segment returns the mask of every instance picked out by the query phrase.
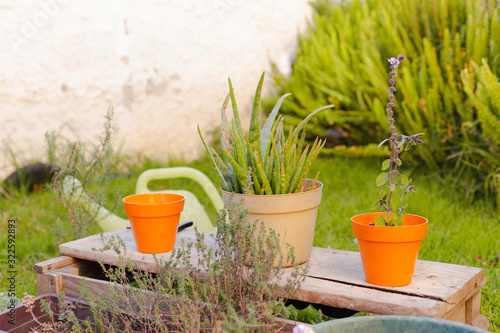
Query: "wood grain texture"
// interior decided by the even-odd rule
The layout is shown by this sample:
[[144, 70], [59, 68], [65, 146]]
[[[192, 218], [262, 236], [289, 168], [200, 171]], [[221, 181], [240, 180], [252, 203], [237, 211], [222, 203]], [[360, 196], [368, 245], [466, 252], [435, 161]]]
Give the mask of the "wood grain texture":
[[63, 256], [59, 256], [55, 258], [54, 258], [38, 263], [33, 266], [33, 269], [38, 273], [45, 273], [52, 270], [56, 270], [57, 269], [74, 263], [78, 261], [77, 257]]
[[[309, 267], [309, 273], [294, 299], [302, 301], [378, 314], [394, 314], [446, 318], [471, 324], [475, 322], [484, 327], [485, 323], [479, 312], [481, 287], [484, 283], [484, 271], [479, 268], [442, 263], [418, 260], [416, 266], [412, 283], [404, 287], [381, 287], [370, 284], [365, 281], [360, 257], [358, 252], [321, 248], [313, 248], [310, 260], [306, 263]], [[114, 251], [96, 252], [91, 248], [102, 248], [101, 235], [96, 235], [59, 245], [59, 252], [67, 256], [92, 261], [100, 261], [106, 264], [116, 265], [120, 257]], [[125, 242], [127, 250], [123, 255], [131, 259], [138, 269], [156, 273], [158, 269], [154, 256], [150, 254], [144, 254], [137, 251], [131, 230], [123, 229], [106, 233], [103, 238], [108, 239], [112, 236], [118, 236]], [[183, 242], [196, 242], [194, 231], [186, 230], [178, 233], [175, 248], [181, 247]], [[169, 260], [171, 252], [156, 255], [157, 260]], [[205, 234], [205, 241], [213, 246], [214, 241], [210, 234]], [[197, 262], [195, 254], [191, 262]], [[291, 268], [284, 271], [289, 272]]]

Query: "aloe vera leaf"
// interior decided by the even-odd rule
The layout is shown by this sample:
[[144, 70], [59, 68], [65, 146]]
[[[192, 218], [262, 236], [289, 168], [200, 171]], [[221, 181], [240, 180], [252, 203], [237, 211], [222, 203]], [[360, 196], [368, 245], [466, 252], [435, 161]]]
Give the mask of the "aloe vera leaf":
[[261, 105], [261, 92], [265, 74], [265, 72], [263, 72], [260, 79], [259, 83], [256, 89], [252, 110], [251, 115], [249, 131], [248, 137], [249, 141], [252, 146], [254, 145], [259, 148], [260, 144], [260, 127]]
[[264, 154], [264, 150], [268, 147], [272, 129], [274, 126], [276, 117], [277, 117], [280, 107], [284, 99], [292, 94], [289, 93], [280, 97], [280, 98], [275, 105], [272, 110], [265, 122], [260, 134], [260, 141], [261, 153]]
[[271, 186], [271, 189], [273, 193], [279, 193], [279, 178], [278, 180], [279, 175], [278, 168], [274, 169], [270, 170], [272, 171], [266, 170], [266, 175], [269, 181], [269, 186]]
[[[287, 148], [285, 152], [285, 167], [286, 175], [290, 176], [294, 174], [297, 170], [297, 165], [293, 162], [295, 162], [295, 156], [299, 154], [296, 153], [297, 140], [297, 136], [292, 140], [290, 136], [289, 135], [289, 137], [286, 144]], [[291, 136], [292, 130], [292, 128], [290, 128], [290, 134]]]
[[288, 176], [285, 169], [285, 165], [283, 164], [281, 164], [280, 171], [281, 169], [280, 186], [280, 191], [275, 193], [287, 194], [286, 193], [288, 189], [288, 184], [287, 182], [289, 177], [286, 176]]
[[222, 121], [220, 133], [221, 137], [221, 142], [222, 150], [227, 150], [225, 151], [231, 152], [231, 141], [230, 139], [232, 135], [231, 131], [230, 131], [226, 116], [225, 111], [229, 102], [230, 96], [230, 94], [228, 94], [225, 99], [222, 106], [221, 111], [221, 117]]
[[300, 176], [301, 180], [296, 186], [296, 190], [300, 189], [302, 185], [302, 183], [305, 179], [311, 168], [313, 163], [319, 154], [320, 150], [322, 149], [326, 142], [326, 140], [320, 140], [316, 138], [310, 153], [308, 157], [307, 157], [303, 167], [302, 167]]
[[261, 189], [262, 189], [257, 176], [254, 172], [251, 172], [251, 174], [253, 182], [253, 186], [255, 193], [263, 194], [261, 193]]
[[[225, 151], [223, 151], [224, 156], [225, 156], [233, 168], [240, 185], [242, 189], [245, 187], [247, 180], [247, 176], [243, 169], [242, 168], [230, 154]], [[252, 193], [254, 194], [253, 188], [250, 188]]]
[[245, 140], [244, 136], [242, 137], [238, 136], [235, 121], [236, 120], [232, 119], [233, 129], [233, 134], [234, 150], [232, 153], [233, 158], [236, 160], [243, 170], [245, 170], [248, 168], [247, 161], [247, 148], [245, 144]]
[[[255, 160], [257, 169], [257, 173], [263, 184], [265, 182], [269, 183], [263, 168], [262, 162], [259, 158], [258, 155], [258, 151], [257, 147], [254, 147], [253, 155], [254, 155]], [[273, 193], [270, 186], [266, 186], [265, 191], [266, 195], [272, 195]]]
[[223, 188], [227, 191], [232, 192], [239, 192], [239, 183], [234, 171], [231, 165], [224, 162], [213, 147], [208, 147], [214, 158], [215, 162], [220, 170], [223, 177], [227, 185], [227, 189]]
[[243, 140], [244, 135], [238, 110], [234, 93], [234, 90], [230, 78], [228, 78], [228, 82], [229, 84], [231, 101], [233, 112], [233, 120], [236, 127], [236, 133], [240, 140]]
[[[282, 145], [284, 144], [284, 140], [282, 139], [283, 133], [283, 118], [281, 118], [277, 126], [277, 130], [276, 128], [274, 139], [276, 144], [276, 151], [279, 152], [277, 153], [282, 152]], [[282, 157], [280, 153], [280, 155], [280, 160]]]
[[320, 173], [320, 171], [318, 171], [316, 175], [311, 184], [310, 188], [308, 189], [309, 191], [314, 189], [319, 177]]
[[[274, 135], [282, 118], [281, 114], [275, 121], [272, 125], [272, 128], [269, 134], [270, 138], [267, 143], [267, 146], [265, 151], [265, 155], [263, 155], [263, 158], [266, 164], [271, 164], [268, 160], [273, 158], [272, 143], [274, 139]], [[261, 149], [263, 147], [261, 142]]]
[[300, 176], [302, 172], [297, 171], [302, 170], [304, 163], [306, 159], [309, 148], [309, 145], [307, 145], [298, 161], [296, 170], [297, 170], [293, 175], [289, 182], [287, 190], [287, 193], [293, 193], [293, 190], [296, 188], [301, 176]]
[[263, 195], [265, 194], [265, 190], [266, 190], [268, 184], [266, 183], [264, 183], [261, 188], [259, 192], [259, 195]]
[[297, 149], [296, 148], [295, 164], [300, 156], [304, 146], [307, 129], [307, 123], [303, 128], [301, 136]]
[[295, 150], [296, 142], [296, 138], [298, 137], [292, 137], [292, 135], [293, 127], [291, 126], [289, 130], [288, 138], [287, 139], [285, 145], [285, 159], [286, 163], [291, 163], [291, 159], [293, 158], [293, 153]]
[[311, 118], [320, 112], [330, 108], [332, 108], [335, 106], [332, 104], [325, 106], [317, 109], [311, 113], [304, 119], [299, 123], [293, 132], [292, 136], [296, 136], [308, 122]]
[[217, 165], [212, 154], [209, 149], [201, 133], [199, 126], [197, 126], [198, 128], [198, 132], [203, 144], [207, 154], [211, 161], [212, 165], [217, 172], [221, 185], [225, 190], [229, 190], [229, 188], [227, 184], [221, 171]]
[[301, 186], [302, 182], [302, 178], [305, 178], [308, 161], [311, 155], [313, 150], [317, 144], [317, 138], [315, 142], [312, 146], [307, 145], [302, 154], [298, 164], [293, 173], [293, 177], [290, 181], [289, 185], [289, 189], [292, 193], [296, 191]]
[[[254, 145], [250, 143], [248, 138], [245, 138], [245, 141], [248, 148], [247, 149], [247, 159], [249, 163], [252, 168], [252, 170], [256, 170], [259, 164], [260, 165], [261, 165], [263, 170], [265, 165], [260, 155], [259, 154], [259, 149]], [[259, 184], [263, 184], [264, 183], [264, 179], [260, 176], [260, 173], [256, 173], [256, 175], [259, 180]], [[255, 192], [258, 193], [257, 189]], [[264, 173], [265, 175], [265, 170]]]
[[[274, 183], [275, 183], [275, 189], [280, 187], [279, 183], [281, 178], [281, 171], [280, 166], [282, 162], [278, 153], [274, 136], [272, 136], [270, 142], [270, 147], [269, 160], [272, 161], [273, 167], [272, 171]], [[275, 191], [274, 191], [274, 193], [280, 193]]]

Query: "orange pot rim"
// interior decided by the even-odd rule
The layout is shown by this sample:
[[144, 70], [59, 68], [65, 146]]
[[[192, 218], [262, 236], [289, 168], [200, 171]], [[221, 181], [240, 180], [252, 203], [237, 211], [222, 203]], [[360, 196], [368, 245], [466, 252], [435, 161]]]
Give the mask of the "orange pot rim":
[[146, 193], [142, 194], [136, 194], [125, 197], [123, 200], [125, 212], [128, 216], [143, 217], [157, 217], [175, 215], [180, 213], [183, 211], [185, 199], [182, 195], [170, 193]]
[[427, 218], [418, 215], [410, 214], [405, 214], [403, 217], [403, 223], [408, 223], [407, 225], [399, 226], [380, 226], [368, 225], [369, 223], [374, 222], [377, 217], [386, 213], [380, 212], [374, 213], [367, 213], [356, 215], [351, 218], [354, 236], [359, 239], [377, 242], [389, 242], [393, 243], [398, 242], [409, 242], [423, 240], [426, 234], [428, 221]]

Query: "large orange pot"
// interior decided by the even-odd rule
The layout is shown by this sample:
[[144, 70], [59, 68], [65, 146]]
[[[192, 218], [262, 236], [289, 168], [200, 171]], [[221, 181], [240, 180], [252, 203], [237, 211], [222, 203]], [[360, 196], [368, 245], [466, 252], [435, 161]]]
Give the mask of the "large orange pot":
[[183, 211], [185, 199], [183, 195], [164, 193], [147, 193], [132, 195], [124, 198], [123, 200], [125, 211], [129, 218], [134, 236], [135, 241], [138, 251], [144, 253], [161, 253], [173, 250], [175, 242], [181, 212]]
[[374, 222], [377, 217], [383, 214], [379, 212], [358, 215], [351, 218], [354, 236], [357, 238], [366, 281], [374, 285], [395, 287], [407, 285], [411, 283], [412, 278], [421, 243], [426, 234], [427, 224], [427, 219], [418, 215], [407, 214], [403, 216], [403, 226], [394, 226], [393, 227], [368, 225]]

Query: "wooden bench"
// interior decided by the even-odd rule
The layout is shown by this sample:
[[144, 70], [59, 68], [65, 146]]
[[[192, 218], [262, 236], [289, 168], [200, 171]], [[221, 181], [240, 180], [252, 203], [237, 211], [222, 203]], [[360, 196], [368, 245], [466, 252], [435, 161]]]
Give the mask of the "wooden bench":
[[[420, 316], [451, 320], [473, 325], [487, 330], [490, 322], [480, 313], [481, 289], [485, 282], [483, 269], [450, 264], [418, 260], [416, 266], [413, 281], [408, 287], [382, 287], [371, 285], [365, 281], [360, 258], [358, 252], [321, 248], [314, 248], [309, 262], [309, 273], [298, 292], [294, 297], [295, 301], [318, 306], [343, 309], [354, 312], [360, 311], [376, 314]], [[113, 265], [120, 259], [114, 251], [96, 252], [91, 248], [102, 248], [101, 235], [95, 235], [59, 245], [59, 252], [64, 255], [35, 265], [33, 269], [37, 272], [38, 294], [64, 291], [68, 296], [79, 297], [78, 288], [85, 278], [85, 284], [96, 294], [107, 293], [108, 285], [97, 262]], [[132, 232], [129, 228], [103, 233], [106, 239], [113, 235], [120, 236], [127, 246], [126, 256], [131, 258], [140, 270], [157, 273], [156, 263], [152, 255], [137, 252]], [[194, 231], [186, 230], [179, 233], [176, 242], [176, 247], [181, 246], [181, 240], [195, 242]], [[170, 259], [170, 253], [156, 255], [157, 259], [166, 260]], [[212, 237], [206, 237], [209, 243]]]

